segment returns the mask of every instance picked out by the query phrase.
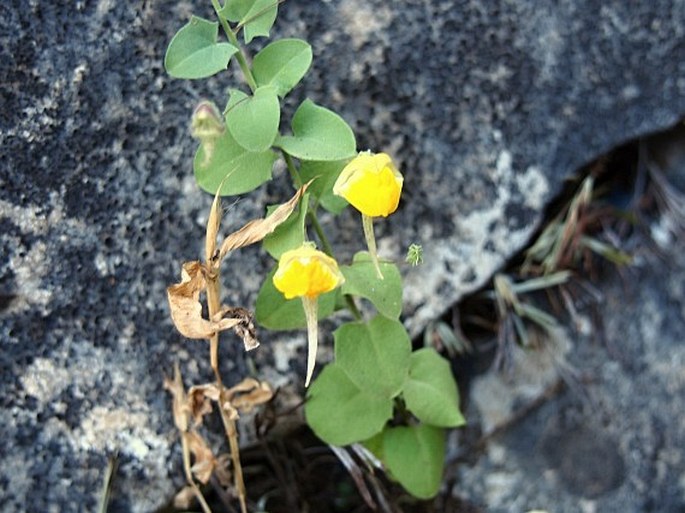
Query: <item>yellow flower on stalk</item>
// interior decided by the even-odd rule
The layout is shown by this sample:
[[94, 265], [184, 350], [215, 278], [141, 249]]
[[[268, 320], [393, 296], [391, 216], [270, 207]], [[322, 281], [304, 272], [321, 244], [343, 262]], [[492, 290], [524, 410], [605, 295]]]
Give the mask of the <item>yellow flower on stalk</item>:
[[333, 190], [334, 194], [342, 197], [363, 214], [369, 217], [387, 216], [394, 212], [398, 206], [403, 184], [403, 176], [395, 167], [390, 157], [384, 153], [361, 152], [358, 156], [348, 163], [339, 176], [334, 185]]
[[337, 263], [333, 258], [318, 250], [313, 245], [305, 243], [300, 248], [284, 252], [279, 260], [278, 269], [273, 278], [274, 286], [285, 295], [285, 299], [292, 299], [296, 297], [307, 297], [314, 298], [323, 293], [333, 290], [345, 280], [339, 270]]
[[304, 243], [300, 248], [284, 252], [280, 257], [277, 271], [273, 277], [274, 286], [283, 293], [286, 299], [301, 298], [307, 324], [308, 336], [308, 351], [307, 370], [305, 386], [309, 385], [315, 364], [318, 345], [318, 295], [334, 290], [344, 282], [344, 278], [335, 260], [317, 249], [310, 243]]
[[403, 184], [403, 176], [395, 167], [390, 157], [384, 153], [362, 152], [345, 166], [335, 183], [333, 189], [333, 193], [344, 198], [362, 214], [363, 229], [370, 255], [379, 279], [383, 279], [378, 260], [375, 238], [373, 230], [373, 217], [386, 217], [394, 212], [398, 206]]

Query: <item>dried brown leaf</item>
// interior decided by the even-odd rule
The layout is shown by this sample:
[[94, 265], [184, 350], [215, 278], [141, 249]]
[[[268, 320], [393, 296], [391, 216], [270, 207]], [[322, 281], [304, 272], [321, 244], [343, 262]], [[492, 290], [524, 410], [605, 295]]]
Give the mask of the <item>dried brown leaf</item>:
[[250, 221], [234, 233], [228, 235], [222, 243], [218, 260], [220, 261], [231, 251], [258, 242], [271, 233], [290, 216], [300, 199], [311, 183], [311, 180], [301, 187], [289, 201], [281, 205], [268, 217]]
[[246, 352], [257, 348], [260, 344], [256, 337], [256, 329], [253, 320], [253, 315], [249, 310], [239, 307], [228, 307], [224, 306], [217, 315], [220, 317], [225, 317], [240, 320], [233, 328], [234, 332], [243, 340]]
[[164, 378], [164, 388], [168, 390], [172, 395], [173, 399], [172, 406], [172, 411], [176, 427], [182, 432], [186, 432], [188, 428], [189, 412], [187, 397], [185, 391], [179, 366], [177, 363], [174, 369], [174, 379]]
[[201, 425], [203, 416], [212, 412], [211, 400], [218, 402], [220, 397], [220, 391], [216, 384], [207, 384], [205, 385], [199, 385], [191, 387], [188, 392], [188, 409], [193, 418], [195, 426]]
[[167, 293], [173, 322], [179, 332], [187, 338], [196, 339], [207, 339], [212, 337], [215, 333], [232, 328], [242, 321], [239, 319], [221, 318], [217, 320], [207, 320], [202, 317], [202, 306], [199, 300], [200, 293], [206, 289], [207, 283], [204, 274], [204, 267], [199, 261], [185, 262], [182, 269], [182, 281], [167, 288]]
[[229, 464], [231, 460], [230, 454], [225, 453], [220, 455], [216, 459], [216, 464], [214, 474], [218, 478], [219, 483], [222, 487], [226, 488], [232, 485], [233, 478], [230, 470], [229, 469]]
[[174, 508], [179, 509], [189, 509], [192, 505], [195, 498], [195, 489], [191, 486], [186, 486], [177, 493], [174, 498], [173, 503]]
[[203, 437], [193, 430], [185, 434], [188, 446], [194, 458], [194, 463], [191, 469], [196, 479], [203, 484], [206, 484], [209, 480], [216, 465], [217, 461]]
[[256, 406], [268, 402], [273, 396], [273, 392], [267, 382], [260, 382], [251, 378], [246, 378], [235, 386], [225, 390], [222, 397], [224, 410], [228, 411], [228, 409], [237, 410], [243, 413], [248, 413]]

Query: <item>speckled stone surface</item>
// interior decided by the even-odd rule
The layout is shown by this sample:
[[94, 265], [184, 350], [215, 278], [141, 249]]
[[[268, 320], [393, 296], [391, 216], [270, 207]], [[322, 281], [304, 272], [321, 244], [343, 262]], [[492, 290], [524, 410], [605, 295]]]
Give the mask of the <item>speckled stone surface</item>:
[[[546, 366], [544, 374], [530, 366], [511, 380], [491, 371], [478, 379], [471, 392], [474, 408], [468, 416], [472, 425], [480, 423], [484, 430], [495, 417], [505, 428], [489, 439], [484, 451], [473, 460], [453, 467], [458, 476], [453, 493], [493, 513], [511, 513], [534, 510], [562, 513], [639, 513], [647, 511], [677, 513], [685, 508], [685, 423], [682, 412], [685, 408], [685, 315], [685, 263], [682, 240], [671, 236], [667, 244], [661, 241], [658, 254], [654, 252], [653, 241], [640, 237], [633, 240], [633, 252], [637, 257], [636, 266], [601, 283], [601, 301], [589, 305], [579, 315], [590, 316], [593, 309], [604, 331], [583, 336], [572, 330], [566, 331], [567, 355]], [[541, 383], [545, 376], [556, 371], [556, 380], [565, 383], [561, 393], [552, 394], [539, 406], [522, 417], [518, 414], [535, 400], [551, 390], [552, 382]], [[482, 398], [484, 389], [493, 388], [493, 381], [505, 386], [486, 405]], [[661, 232], [675, 220], [666, 218], [653, 223], [652, 233]], [[533, 355], [536, 364], [540, 356]]]
[[[196, 189], [190, 168], [194, 145], [187, 132], [187, 120], [195, 101], [206, 96], [221, 102], [229, 78], [190, 83], [167, 78], [161, 66], [166, 43], [192, 13], [210, 17], [209, 3], [147, 1], [138, 3], [78, 0], [70, 3], [8, 0], [0, 5], [0, 397], [1, 504], [8, 511], [94, 511], [108, 454], [118, 451], [121, 460], [111, 512], [147, 512], [162, 504], [180, 483], [179, 456], [161, 378], [179, 358], [190, 381], [208, 377], [203, 343], [184, 341], [170, 326], [164, 288], [179, 277], [180, 262], [200, 256], [202, 229], [210, 199]], [[314, 69], [297, 92], [340, 112], [357, 131], [359, 148], [383, 149], [394, 155], [407, 180], [400, 212], [377, 226], [382, 254], [399, 260], [410, 242], [424, 243], [427, 265], [406, 271], [406, 322], [413, 332], [465, 293], [477, 287], [529, 238], [544, 207], [569, 173], [619, 142], [672, 124], [685, 113], [685, 4], [682, 0], [633, 2], [582, 0], [541, 3], [480, 1], [440, 2], [347, 0], [314, 2], [287, 1], [275, 32], [309, 39], [315, 50]], [[278, 385], [292, 380], [291, 363], [304, 357], [301, 334], [263, 335], [263, 347], [253, 356], [261, 375]], [[225, 276], [225, 302], [250, 307], [269, 262], [254, 248], [232, 257], [233, 277]], [[228, 208], [227, 229], [262, 214], [264, 205], [282, 200], [285, 188], [276, 180]], [[358, 220], [348, 213], [335, 223], [324, 218], [347, 255], [359, 247]], [[247, 372], [240, 342], [227, 340], [221, 354], [225, 375], [237, 379]]]

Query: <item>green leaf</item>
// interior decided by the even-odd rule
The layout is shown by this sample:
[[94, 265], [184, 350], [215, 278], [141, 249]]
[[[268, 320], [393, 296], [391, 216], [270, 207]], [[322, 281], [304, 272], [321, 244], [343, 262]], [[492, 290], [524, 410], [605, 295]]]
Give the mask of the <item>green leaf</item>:
[[353, 132], [349, 126], [340, 116], [325, 108], [318, 106], [310, 100], [305, 100], [295, 112], [292, 122], [293, 136], [278, 136], [275, 144], [293, 156], [303, 160], [331, 161], [352, 158], [356, 153], [356, 144]]
[[194, 172], [197, 183], [205, 191], [215, 194], [224, 179], [221, 191], [221, 196], [241, 194], [255, 189], [263, 183], [271, 179], [273, 164], [277, 155], [271, 150], [260, 152], [250, 152], [237, 143], [227, 129], [222, 137], [216, 141], [208, 158], [207, 155], [207, 148], [201, 145], [194, 159]]
[[227, 68], [231, 57], [239, 49], [228, 43], [217, 43], [218, 23], [209, 21], [199, 17], [192, 16], [188, 24], [181, 28], [172, 39], [167, 49], [164, 62], [165, 69], [174, 78], [195, 79], [209, 77]]
[[[255, 317], [258, 323], [265, 328], [275, 330], [287, 330], [300, 329], [306, 327], [306, 321], [301, 299], [297, 298], [286, 300], [282, 293], [275, 288], [272, 280], [276, 267], [267, 276], [258, 294], [255, 307]], [[318, 299], [318, 318], [322, 319], [330, 315], [334, 312], [338, 289], [321, 295]]]
[[251, 97], [238, 90], [232, 90], [226, 112], [226, 121], [227, 127], [236, 142], [246, 149], [253, 152], [261, 152], [270, 148], [278, 132], [280, 117], [280, 106], [275, 87], [268, 86], [258, 88]]
[[226, 4], [220, 12], [224, 16], [230, 21], [243, 25], [243, 32], [244, 40], [246, 44], [250, 43], [253, 38], [262, 36], [267, 38], [277, 16], [278, 4], [278, 0], [226, 0]]
[[304, 409], [307, 422], [317, 436], [329, 444], [342, 446], [368, 439], [382, 430], [387, 421], [392, 417], [393, 405], [390, 399], [372, 395], [356, 385], [339, 365], [334, 363], [326, 366], [309, 388], [308, 398]]
[[354, 295], [368, 299], [376, 308], [378, 312], [389, 318], [398, 319], [402, 309], [402, 282], [398, 268], [394, 264], [382, 262], [379, 264], [384, 278], [379, 280], [368, 252], [358, 252], [354, 257], [352, 265], [348, 266], [341, 266], [340, 269], [345, 278], [345, 282], [342, 288], [342, 293]]
[[448, 361], [443, 358], [432, 348], [424, 348], [413, 353], [410, 360], [409, 377], [403, 388], [403, 395], [407, 408], [421, 421], [435, 426], [448, 427], [456, 427], [464, 424], [465, 420], [459, 409], [459, 398], [457, 386]]
[[256, 81], [259, 86], [271, 85], [276, 88], [279, 96], [284, 97], [304, 76], [312, 63], [312, 49], [308, 43], [299, 39], [283, 39], [269, 44], [254, 57], [252, 69]]
[[[305, 240], [305, 224], [308, 207], [309, 197], [309, 193], [306, 193], [288, 219], [280, 225], [270, 234], [265, 237], [263, 241], [263, 248], [277, 261], [284, 252], [301, 246]], [[279, 205], [276, 205], [267, 207], [267, 215], [270, 215]]]
[[334, 214], [339, 214], [349, 203], [343, 198], [333, 194], [333, 187], [338, 177], [349, 160], [327, 162], [323, 161], [302, 161], [300, 168], [300, 175], [304, 183], [312, 179], [316, 178], [309, 187], [308, 191], [319, 200], [319, 204], [325, 209]]
[[398, 321], [392, 320], [379, 315], [368, 323], [357, 322], [345, 324], [335, 331], [335, 361], [346, 373], [355, 384], [365, 391], [388, 398], [392, 398], [399, 394], [408, 375], [411, 350], [411, 342], [403, 325]]
[[427, 425], [388, 428], [384, 431], [383, 442], [383, 452], [384, 462], [393, 477], [409, 492], [417, 498], [426, 499], [433, 497], [437, 494], [442, 480], [445, 452], [445, 437], [443, 429]]

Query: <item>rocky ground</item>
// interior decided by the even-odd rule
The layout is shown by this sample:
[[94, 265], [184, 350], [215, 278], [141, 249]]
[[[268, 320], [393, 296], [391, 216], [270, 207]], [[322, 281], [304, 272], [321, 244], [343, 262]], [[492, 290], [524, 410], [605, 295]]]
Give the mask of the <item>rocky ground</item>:
[[[203, 344], [184, 340], [172, 329], [165, 300], [165, 287], [179, 278], [180, 262], [198, 257], [210, 199], [196, 188], [190, 171], [194, 145], [187, 132], [188, 115], [199, 98], [209, 97], [220, 103], [231, 76], [192, 83], [167, 78], [161, 64], [168, 40], [192, 13], [210, 17], [210, 6], [200, 2], [152, 0], [133, 4], [102, 0], [61, 3], [10, 0], [0, 5], [0, 455], [0, 502], [6, 511], [95, 511], [109, 456], [119, 454], [111, 512], [148, 512], [162, 506], [182, 482], [178, 450], [163, 379], [179, 360], [189, 381], [200, 382], [208, 376]], [[292, 102], [308, 97], [338, 111], [357, 131], [359, 148], [384, 149], [393, 155], [407, 178], [401, 210], [379, 228], [381, 253], [400, 261], [409, 242], [423, 243], [430, 266], [404, 271], [407, 289], [404, 319], [413, 333], [485, 282], [527, 243], [565, 179], [586, 163], [626, 140], [672, 126], [685, 115], [685, 7], [682, 0], [623, 1], [566, 0], [543, 6], [522, 2], [471, 1], [447, 2], [328, 0], [315, 3], [287, 0], [274, 34], [307, 38], [314, 46], [314, 69]], [[258, 375], [297, 394], [305, 340], [300, 333], [262, 334], [263, 349], [246, 359], [239, 343], [222, 345], [222, 369], [227, 381], [237, 381], [254, 368]], [[633, 486], [637, 475], [666, 472], [668, 479], [643, 483], [669, 483], [677, 464], [668, 458], [652, 467], [636, 464], [643, 451], [669, 450], [682, 436], [650, 441], [649, 450], [617, 434], [622, 428], [658, 433], [656, 391], [648, 407], [610, 425], [602, 436], [612, 440], [622, 468], [605, 488], [621, 491]], [[231, 257], [232, 275], [225, 278], [226, 303], [250, 307], [270, 262], [255, 248]], [[630, 373], [609, 358], [593, 367], [600, 378], [626, 377], [613, 393], [598, 386], [582, 403], [569, 391], [569, 422], [587, 415], [587, 408], [609, 408], [637, 395], [624, 388]], [[264, 205], [284, 199], [281, 168], [273, 182], [230, 206], [228, 230], [262, 214]], [[357, 248], [355, 218], [323, 221], [347, 254]], [[511, 460], [502, 434], [500, 455], [501, 499], [512, 496], [516, 476], [504, 468]], [[663, 320], [657, 336], [634, 342], [658, 353], [676, 321]], [[476, 481], [463, 496], [487, 505], [487, 490], [465, 471], [460, 483]], [[575, 341], [567, 359], [591, 348], [601, 355], [604, 347]], [[552, 454], [542, 461], [552, 469], [544, 479], [558, 479], [560, 464]], [[644, 388], [660, 383], [645, 359]], [[646, 255], [634, 272], [656, 268]], [[548, 425], [549, 439], [571, 424]], [[677, 394], [677, 372], [672, 380], [660, 379]], [[588, 432], [600, 429], [590, 421], [581, 423]]]

